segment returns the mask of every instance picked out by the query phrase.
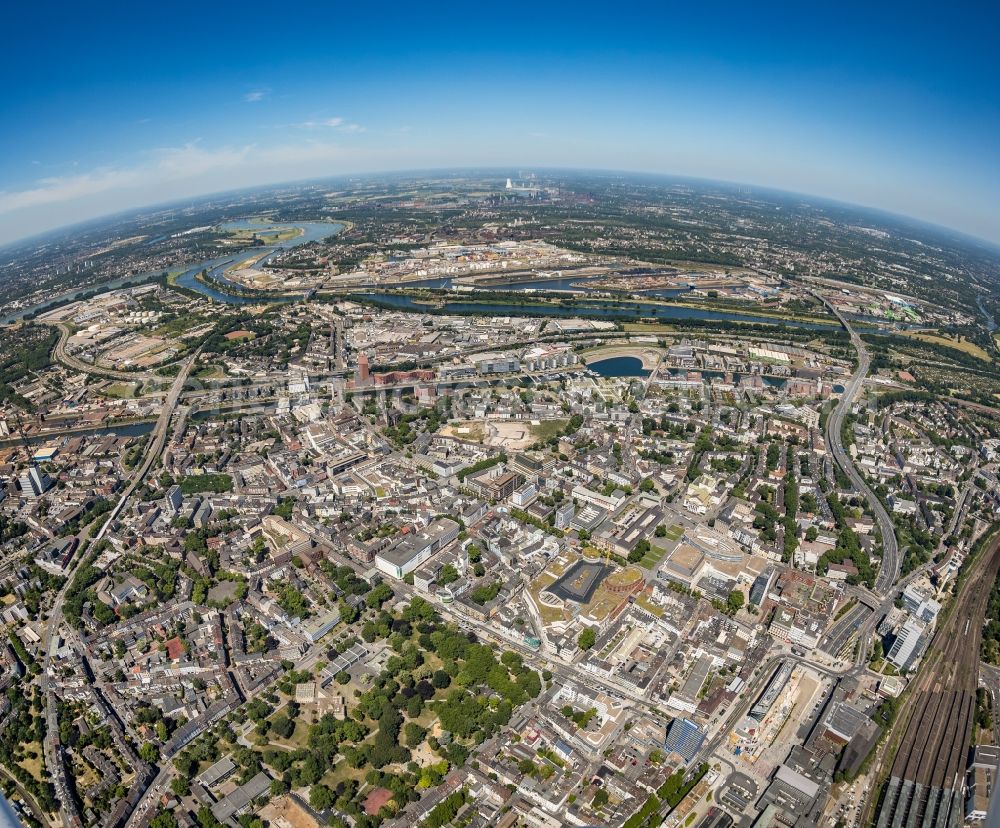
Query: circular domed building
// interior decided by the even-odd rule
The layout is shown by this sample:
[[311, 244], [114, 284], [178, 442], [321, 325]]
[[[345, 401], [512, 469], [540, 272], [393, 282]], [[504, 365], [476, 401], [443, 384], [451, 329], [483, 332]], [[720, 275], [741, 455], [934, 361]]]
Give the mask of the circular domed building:
[[642, 571], [636, 566], [628, 566], [623, 569], [611, 573], [604, 579], [604, 586], [608, 591], [617, 595], [628, 595], [641, 591], [645, 582]]

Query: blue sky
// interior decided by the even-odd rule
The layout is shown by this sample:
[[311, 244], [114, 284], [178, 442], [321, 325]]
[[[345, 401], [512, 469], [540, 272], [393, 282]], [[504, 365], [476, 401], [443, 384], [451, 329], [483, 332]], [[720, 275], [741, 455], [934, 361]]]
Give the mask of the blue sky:
[[19, 4], [7, 11], [0, 67], [7, 82], [0, 104], [0, 243], [97, 215], [225, 189], [352, 172], [456, 166], [527, 167], [562, 166], [649, 171], [737, 181], [825, 196], [899, 212], [1000, 242], [1000, 11], [995, 3], [684, 3], [536, 3], [175, 3]]

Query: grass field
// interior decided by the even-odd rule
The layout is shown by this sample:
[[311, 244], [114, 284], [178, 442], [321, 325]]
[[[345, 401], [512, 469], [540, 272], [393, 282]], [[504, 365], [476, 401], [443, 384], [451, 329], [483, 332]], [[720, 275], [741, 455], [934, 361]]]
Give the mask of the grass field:
[[182, 275], [188, 268], [185, 266], [171, 269], [172, 270], [167, 271], [167, 276], [166, 281], [168, 285], [176, 286], [178, 277]]
[[602, 583], [597, 589], [591, 599], [585, 606], [585, 610], [587, 614], [599, 620], [606, 619], [612, 611], [622, 602], [623, 598], [620, 594], [613, 593]]
[[544, 623], [549, 624], [568, 620], [570, 616], [566, 610], [555, 607], [548, 606], [540, 601], [539, 596], [542, 591], [553, 583], [557, 579], [554, 577], [543, 575], [531, 585], [529, 590], [537, 608], [538, 612]]
[[922, 341], [947, 347], [969, 354], [983, 361], [990, 361], [990, 355], [981, 347], [975, 343], [967, 340], [960, 340], [934, 333], [924, 332], [903, 332], [903, 335]]
[[568, 422], [566, 419], [557, 419], [553, 420], [546, 420], [540, 421], [537, 425], [533, 424], [530, 425], [530, 431], [533, 438], [538, 441], [546, 441], [560, 434], [565, 428]]
[[623, 323], [624, 330], [629, 333], [646, 334], [670, 334], [676, 332], [676, 327], [664, 324], [648, 323]]
[[636, 604], [652, 614], [656, 617], [662, 617], [664, 613], [664, 609], [656, 604], [652, 603], [645, 593], [640, 593], [636, 598]]
[[[654, 544], [646, 554], [639, 562], [639, 566], [647, 570], [652, 570], [659, 564], [668, 553], [669, 549], [658, 546]], [[670, 542], [675, 543], [680, 540], [684, 532], [683, 527], [676, 525], [672, 525], [667, 528], [665, 538]]]
[[666, 555], [666, 550], [653, 546], [639, 562], [639, 566], [647, 570], [652, 570], [659, 564]]
[[23, 768], [33, 777], [38, 781], [42, 781], [43, 777], [42, 772], [42, 763], [41, 759], [42, 751], [41, 745], [37, 742], [32, 742], [27, 752], [33, 754], [31, 757], [26, 756], [19, 764]]
[[204, 366], [197, 371], [194, 376], [199, 379], [224, 379], [227, 375], [224, 369], [220, 366], [215, 364]]
[[196, 327], [205, 323], [205, 318], [192, 314], [189, 315], [185, 314], [161, 324], [152, 330], [151, 335], [159, 337], [177, 337]]
[[450, 436], [458, 439], [481, 444], [485, 442], [487, 435], [486, 429], [482, 423], [474, 421], [454, 421], [442, 429], [441, 434], [444, 436]]
[[234, 241], [250, 243], [255, 236], [266, 245], [272, 245], [297, 238], [305, 232], [300, 227], [291, 227], [273, 226], [262, 222], [260, 228], [231, 230], [225, 234]]
[[299, 228], [286, 228], [284, 229], [277, 229], [258, 233], [258, 237], [265, 241], [268, 244], [272, 244], [293, 239], [299, 237], [304, 232]]
[[548, 606], [539, 599], [541, 592], [554, 583], [566, 570], [571, 561], [556, 559], [549, 563], [548, 567], [529, 584], [529, 592], [544, 623], [552, 623], [569, 620], [570, 615], [566, 610]]
[[126, 382], [113, 383], [105, 387], [102, 391], [103, 394], [110, 397], [122, 399], [130, 399], [135, 397], [138, 387], [138, 383]]

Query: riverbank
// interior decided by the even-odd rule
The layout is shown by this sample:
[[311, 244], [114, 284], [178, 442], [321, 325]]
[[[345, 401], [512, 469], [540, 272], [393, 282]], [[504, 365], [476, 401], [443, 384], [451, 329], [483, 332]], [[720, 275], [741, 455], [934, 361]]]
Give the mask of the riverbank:
[[16, 447], [23, 444], [36, 445], [43, 444], [51, 440], [75, 436], [101, 436], [109, 434], [115, 434], [119, 436], [141, 436], [151, 431], [157, 419], [148, 417], [125, 419], [108, 424], [76, 426], [44, 432], [29, 433], [23, 438], [19, 436], [0, 440], [0, 448]]
[[[295, 299], [276, 295], [244, 296], [230, 294], [214, 285], [200, 283], [197, 277], [203, 270], [211, 272], [238, 259], [248, 252], [251, 259], [259, 254], [261, 261], [281, 249], [290, 249], [344, 232], [349, 223], [338, 221], [319, 221], [315, 222], [278, 222], [269, 226], [296, 227], [302, 232], [290, 241], [253, 250], [235, 250], [225, 255], [189, 264], [179, 264], [152, 272], [127, 276], [61, 293], [56, 297], [13, 311], [0, 319], [0, 325], [12, 324], [23, 319], [32, 319], [40, 313], [114, 290], [154, 283], [162, 279], [165, 271], [167, 275], [166, 286], [181, 291], [188, 291], [228, 304], [242, 304], [273, 301], [286, 302]], [[234, 227], [242, 223], [247, 230], [252, 218], [228, 223]]]
[[686, 306], [675, 303], [626, 300], [609, 302], [587, 299], [560, 299], [547, 301], [539, 297], [523, 300], [513, 294], [488, 299], [465, 294], [459, 296], [395, 291], [375, 291], [344, 294], [319, 294], [317, 298], [327, 301], [349, 300], [378, 307], [419, 313], [469, 315], [577, 317], [632, 322], [639, 322], [645, 319], [691, 322], [705, 321], [774, 327], [802, 328], [824, 333], [839, 332], [839, 324], [831, 324], [827, 321], [803, 321], [793, 317], [783, 317], [715, 310], [701, 306]]

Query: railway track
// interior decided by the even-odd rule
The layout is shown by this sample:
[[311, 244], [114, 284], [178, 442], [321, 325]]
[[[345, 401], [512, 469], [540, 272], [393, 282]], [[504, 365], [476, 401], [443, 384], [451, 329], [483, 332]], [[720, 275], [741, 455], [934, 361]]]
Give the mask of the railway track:
[[912, 711], [893, 763], [875, 823], [876, 828], [908, 828], [919, 826], [959, 826], [964, 818], [963, 787], [967, 756], [974, 717], [982, 627], [986, 605], [1000, 566], [1000, 540], [1000, 536], [991, 542], [955, 601], [952, 611], [935, 636], [925, 669], [917, 680], [911, 700]]

